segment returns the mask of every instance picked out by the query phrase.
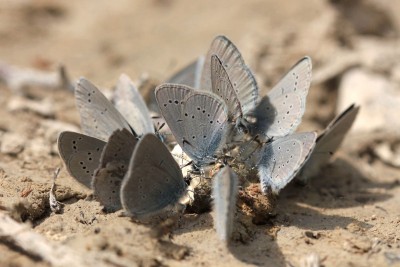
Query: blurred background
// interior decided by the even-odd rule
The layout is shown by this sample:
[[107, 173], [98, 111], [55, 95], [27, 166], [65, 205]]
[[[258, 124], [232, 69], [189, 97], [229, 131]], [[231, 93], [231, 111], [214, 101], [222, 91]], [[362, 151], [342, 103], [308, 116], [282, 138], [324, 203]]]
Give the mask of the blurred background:
[[[310, 89], [309, 104], [322, 109], [318, 113], [307, 111], [306, 117], [324, 125], [333, 117], [338, 90], [343, 74], [351, 68], [358, 67], [393, 78], [396, 83], [400, 81], [399, 52], [397, 48], [400, 19], [400, 1], [356, 0], [309, 0], [300, 2], [295, 0], [280, 2], [267, 0], [235, 1], [195, 1], [161, 0], [138, 1], [122, 0], [112, 2], [104, 0], [95, 1], [7, 0], [1, 0], [0, 5], [0, 60], [6, 64], [45, 70], [54, 70], [61, 64], [65, 66], [72, 80], [84, 76], [103, 88], [112, 88], [121, 73], [126, 73], [135, 80], [145, 77], [157, 80], [156, 84], [164, 80], [198, 56], [206, 52], [213, 38], [220, 34], [226, 35], [236, 44], [255, 74], [263, 94], [302, 56], [309, 55], [313, 60], [313, 88], [321, 87], [325, 90]], [[339, 108], [340, 111], [355, 100], [346, 96]]]
[[[307, 55], [313, 57], [316, 67], [328, 60], [333, 59], [338, 51], [356, 49], [358, 39], [366, 36], [389, 41], [397, 37], [400, 20], [398, 13], [400, 1], [346, 0], [309, 0], [300, 2], [293, 0], [281, 2], [267, 0], [235, 1], [195, 1], [161, 0], [139, 1], [120, 0], [111, 3], [105, 0], [93, 1], [9, 0], [1, 0], [0, 5], [0, 59], [16, 65], [43, 68], [52, 68], [61, 63], [66, 66], [73, 77], [86, 76], [90, 79], [95, 79], [98, 83], [111, 86], [121, 72], [126, 72], [134, 78], [146, 72], [158, 79], [164, 79], [197, 56], [206, 52], [213, 38], [220, 33], [226, 35], [239, 47], [246, 61], [261, 79], [275, 74], [268, 72], [271, 67], [280, 71], [290, 67], [300, 56]], [[279, 66], [269, 67], [273, 63], [279, 62]]]

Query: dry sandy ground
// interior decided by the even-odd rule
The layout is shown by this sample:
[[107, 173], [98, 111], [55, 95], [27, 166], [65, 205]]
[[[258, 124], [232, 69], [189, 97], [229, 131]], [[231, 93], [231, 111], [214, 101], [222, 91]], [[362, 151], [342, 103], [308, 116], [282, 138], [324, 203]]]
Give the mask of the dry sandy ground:
[[[79, 121], [72, 94], [65, 90], [53, 90], [37, 87], [32, 88], [22, 97], [3, 82], [0, 88], [0, 210], [4, 209], [15, 218], [31, 223], [32, 230], [57, 245], [63, 245], [106, 266], [312, 266], [303, 264], [308, 255], [315, 253], [319, 258], [320, 266], [400, 266], [400, 170], [385, 164], [372, 153], [373, 133], [363, 132], [363, 143], [358, 133], [350, 135], [332, 163], [305, 187], [291, 184], [280, 193], [274, 215], [266, 225], [254, 225], [243, 219], [237, 222], [238, 239], [227, 250], [218, 242], [212, 222], [213, 212], [199, 215], [185, 214], [173, 228], [169, 241], [158, 242], [151, 237], [152, 228], [132, 222], [118, 213], [106, 214], [86, 190], [76, 182], [63, 169], [58, 180], [57, 197], [65, 206], [62, 214], [51, 214], [47, 201], [54, 169], [62, 164], [54, 147], [59, 130], [78, 129]], [[293, 64], [303, 55], [311, 55], [316, 73], [334, 59], [346, 59], [348, 53], [356, 51], [360, 40], [372, 40], [383, 46], [380, 51], [385, 52], [384, 43], [396, 43], [400, 24], [400, 1], [324, 1], [318, 0], [290, 1], [188, 1], [166, 0], [132, 1], [76, 1], [24, 0], [13, 1], [3, 0], [0, 4], [0, 59], [14, 65], [52, 70], [60, 63], [64, 64], [73, 79], [84, 76], [104, 88], [111, 88], [123, 71], [136, 80], [145, 76], [161, 81], [205, 51], [215, 35], [224, 34], [235, 42], [254, 71], [264, 93]], [[341, 75], [348, 69], [340, 68], [330, 76], [321, 79], [311, 87], [302, 130], [322, 129], [334, 116]], [[53, 265], [22, 249], [2, 234], [0, 238], [0, 266], [49, 266]], [[40, 102], [49, 109], [45, 115], [9, 106], [11, 102], [22, 99]], [[367, 65], [362, 67], [379, 73], [388, 80], [392, 77], [391, 71], [371, 68]], [[400, 57], [392, 57], [394, 66], [400, 62]]]

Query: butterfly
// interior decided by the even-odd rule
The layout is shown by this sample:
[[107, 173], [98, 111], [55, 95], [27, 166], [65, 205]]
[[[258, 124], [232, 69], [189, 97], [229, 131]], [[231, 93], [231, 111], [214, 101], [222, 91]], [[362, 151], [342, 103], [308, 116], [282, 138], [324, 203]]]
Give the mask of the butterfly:
[[162, 211], [176, 204], [186, 191], [186, 184], [183, 179], [182, 173], [179, 166], [176, 162], [167, 148], [154, 134], [146, 134], [140, 139], [136, 145], [130, 160], [127, 172], [123, 178], [120, 193], [122, 206], [127, 214], [138, 219], [143, 219], [158, 214]]
[[97, 169], [103, 149], [106, 144], [104, 141], [83, 134], [66, 131], [60, 134], [57, 141], [59, 153], [66, 166], [67, 172], [79, 182], [89, 188], [91, 187], [91, 182], [93, 173]]
[[315, 132], [305, 132], [303, 133], [297, 133], [280, 138], [266, 144], [259, 150], [259, 159], [257, 167], [263, 193], [266, 194], [271, 191], [276, 194], [290, 182], [300, 170], [307, 161], [311, 154], [315, 146], [316, 138], [317, 136]]
[[114, 105], [116, 108], [126, 120], [133, 129], [135, 133], [139, 136], [143, 135], [147, 133], [155, 133], [154, 125], [149, 111], [143, 98], [133, 83], [130, 79], [126, 74], [122, 74], [120, 77], [115, 90], [113, 99]]
[[132, 133], [125, 128], [121, 130], [119, 129], [113, 132], [103, 150], [99, 162], [98, 166], [94, 172], [91, 186], [94, 191], [95, 198], [104, 206], [105, 210], [111, 212], [121, 209], [120, 190], [122, 181], [128, 169], [129, 162], [135, 147], [138, 142], [139, 138], [132, 135]]
[[236, 203], [238, 191], [238, 177], [229, 166], [225, 166], [218, 171], [213, 180], [213, 188], [214, 206], [215, 212], [214, 225], [216, 229], [218, 237], [224, 242], [228, 243], [231, 237], [233, 229], [233, 222], [234, 216], [236, 209]]
[[164, 84], [157, 87], [155, 93], [157, 102], [161, 112], [176, 140], [183, 150], [193, 161], [195, 166], [201, 166], [215, 161], [215, 156], [221, 149], [225, 142], [225, 138], [229, 127], [228, 120], [228, 116], [226, 104], [218, 97], [214, 94], [202, 91], [198, 91], [187, 86], [174, 84]]
[[229, 92], [229, 94], [235, 94], [240, 104], [242, 112], [245, 115], [255, 108], [258, 100], [258, 87], [254, 76], [244, 61], [241, 54], [235, 45], [225, 36], [217, 36], [212, 42], [209, 51], [205, 57], [205, 61], [203, 67], [200, 84], [200, 89], [212, 91], [214, 90], [212, 86], [213, 80], [212, 75], [214, 67], [214, 74], [215, 72], [215, 59], [214, 55], [218, 58], [231, 82], [234, 92]]
[[256, 106], [258, 98], [258, 87], [254, 76], [244, 61], [239, 51], [233, 43], [225, 36], [217, 36], [213, 41], [206, 56], [198, 59], [172, 77], [168, 82], [187, 85], [199, 90], [210, 91], [221, 97], [228, 107], [228, 119], [237, 126], [231, 129], [232, 131], [230, 139], [234, 140], [242, 137], [243, 133], [247, 131], [246, 127], [247, 123], [246, 118]]
[[[124, 129], [131, 134], [132, 139], [137, 138], [137, 132], [142, 134], [149, 132], [154, 132], [154, 127], [150, 126], [151, 120], [143, 100], [129, 79], [126, 75], [121, 75], [115, 99], [117, 108], [120, 108], [127, 115], [130, 122], [136, 126], [136, 132], [129, 124], [124, 117], [100, 91], [89, 81], [84, 78], [80, 79], [75, 89], [75, 95], [76, 103], [81, 119], [82, 134], [67, 132], [60, 134], [58, 141], [59, 152], [71, 176], [86, 186], [90, 188], [93, 173], [99, 167], [101, 154], [109, 138], [115, 131]], [[129, 115], [129, 111], [137, 110], [136, 115]], [[141, 114], [138, 110], [142, 110]]]
[[112, 104], [100, 91], [98, 88], [85, 78], [81, 78], [78, 82], [75, 91], [76, 107], [77, 105], [81, 120], [81, 126], [83, 134], [94, 137], [106, 142], [113, 132], [118, 129], [126, 129], [132, 132], [136, 136], [136, 132], [131, 127], [126, 120], [116, 108]]
[[306, 182], [310, 178], [318, 174], [322, 167], [328, 163], [332, 155], [337, 151], [354, 122], [359, 111], [359, 107], [353, 104], [331, 121], [322, 133], [317, 136], [316, 145], [307, 163], [303, 167], [301, 171], [296, 178], [302, 182]]
[[202, 71], [204, 65], [204, 61], [205, 57], [201, 56], [180, 70], [168, 79], [165, 83], [178, 84], [180, 84], [188, 86], [196, 89], [200, 89], [200, 82]]
[[260, 138], [268, 139], [274, 137], [280, 137], [285, 136], [294, 132], [300, 123], [305, 110], [306, 99], [311, 82], [311, 73], [312, 65], [310, 57], [304, 57], [291, 68], [288, 73], [284, 75], [282, 79], [277, 83], [267, 95], [262, 98], [256, 107], [252, 112], [256, 122], [249, 126], [252, 136], [257, 136]]

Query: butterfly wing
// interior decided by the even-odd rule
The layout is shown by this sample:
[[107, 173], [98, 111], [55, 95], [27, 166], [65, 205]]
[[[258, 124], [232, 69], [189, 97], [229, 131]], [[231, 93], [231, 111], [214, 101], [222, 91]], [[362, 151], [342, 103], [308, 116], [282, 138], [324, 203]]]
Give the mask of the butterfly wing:
[[307, 160], [315, 145], [316, 137], [316, 133], [312, 132], [306, 133], [295, 133], [295, 134], [280, 138], [265, 145], [259, 164], [258, 169], [262, 189], [264, 193], [267, 193], [270, 188], [272, 192], [277, 193], [290, 182]]
[[222, 64], [226, 71], [241, 104], [242, 111], [245, 116], [248, 112], [254, 109], [257, 103], [258, 97], [258, 87], [255, 78], [245, 63], [239, 51], [233, 43], [229, 39], [224, 36], [217, 36], [213, 41], [209, 50], [205, 58], [204, 66], [202, 72], [200, 88], [204, 90], [211, 90], [212, 86], [211, 77], [211, 59], [212, 55], [216, 55], [221, 60]]
[[110, 137], [102, 152], [99, 167], [95, 172], [92, 182], [92, 187], [96, 198], [104, 207], [108, 211], [115, 211], [121, 209], [120, 193], [121, 183], [127, 171], [130, 159], [138, 140], [137, 137], [133, 136], [131, 132], [125, 129], [120, 130], [116, 130]]
[[267, 95], [262, 98], [255, 110], [256, 123], [249, 127], [250, 131], [253, 136], [258, 136], [261, 138], [268, 138], [285, 136], [293, 132], [301, 121], [302, 116], [304, 112], [304, 108], [302, 106], [301, 97], [294, 93], [288, 93], [276, 96], [272, 99]]
[[225, 69], [222, 64], [220, 60], [216, 55], [212, 55], [211, 62], [211, 74], [212, 92], [220, 97], [224, 101], [228, 108], [228, 117], [230, 121], [234, 122], [243, 116], [240, 103], [236, 93]]
[[122, 74], [119, 79], [115, 92], [114, 99], [114, 104], [117, 109], [121, 114], [126, 119], [129, 124], [134, 130], [137, 135], [142, 135], [146, 133], [155, 133], [153, 123], [149, 111], [143, 98], [130, 79], [126, 74]]
[[137, 144], [130, 161], [129, 167], [121, 186], [121, 202], [123, 207], [128, 214], [139, 219], [155, 214], [167, 207], [176, 203], [186, 190], [186, 186], [180, 168], [164, 144], [155, 136], [151, 134], [146, 134]]
[[192, 88], [183, 85], [173, 84], [164, 84], [157, 87], [155, 91], [156, 99], [161, 113], [169, 127], [171, 131], [177, 140], [176, 141], [182, 143], [183, 133], [183, 117], [182, 110], [184, 105], [184, 101], [187, 96], [194, 91]]
[[309, 159], [302, 169], [297, 178], [304, 182], [318, 174], [322, 167], [328, 163], [332, 155], [337, 151], [354, 122], [359, 111], [359, 107], [353, 104], [338, 116], [334, 119], [331, 122], [326, 128], [323, 133], [318, 136], [314, 150], [311, 155]]
[[69, 174], [79, 182], [89, 188], [90, 188], [93, 173], [99, 165], [100, 157], [103, 149], [106, 143], [96, 138], [73, 132], [61, 132], [58, 138], [58, 147], [59, 153], [66, 166]]
[[182, 85], [165, 84], [160, 86], [156, 89], [156, 98], [162, 114], [174, 135], [177, 142], [195, 163], [201, 165], [213, 161], [214, 154], [220, 147], [223, 143], [226, 132], [228, 128], [227, 119], [227, 107], [218, 97], [210, 93], [197, 91]]
[[239, 162], [244, 163], [247, 167], [252, 168], [257, 167], [261, 158], [261, 153], [263, 150], [263, 144], [260, 142], [256, 140], [248, 140], [241, 143], [240, 143], [237, 157]]
[[166, 81], [168, 82], [166, 83], [179, 84], [180, 84], [192, 87], [192, 88], [199, 89], [200, 85], [200, 78], [204, 63], [204, 56], [200, 56], [199, 58], [188, 65], [181, 70], [179, 71]]
[[253, 112], [257, 122], [252, 128], [253, 135], [263, 135], [269, 138], [284, 136], [294, 132], [300, 123], [305, 110], [306, 99], [311, 81], [311, 68], [312, 70], [311, 59], [308, 57], [304, 57], [292, 67], [288, 73], [282, 78], [266, 96], [264, 96]]
[[84, 134], [97, 138], [104, 141], [107, 141], [109, 137], [115, 130], [124, 128], [131, 130], [129, 125], [120, 113], [102, 93], [98, 90], [96, 86], [84, 78], [81, 78], [76, 86], [75, 91], [76, 104], [81, 118], [81, 127]]
[[214, 95], [209, 93], [197, 91], [187, 97], [185, 101], [182, 113], [184, 130], [181, 143], [178, 141], [184, 152], [189, 155], [196, 164], [200, 166], [204, 164], [212, 162], [215, 160], [215, 156], [219, 151], [221, 147], [225, 142], [226, 134], [229, 128], [227, 113], [227, 108], [224, 102]]
[[231, 237], [233, 229], [233, 221], [236, 208], [236, 202], [238, 191], [238, 178], [237, 176], [230, 167], [224, 167], [218, 172], [214, 178], [213, 183], [214, 208], [216, 213], [215, 216], [214, 224], [218, 235], [221, 240], [227, 243]]

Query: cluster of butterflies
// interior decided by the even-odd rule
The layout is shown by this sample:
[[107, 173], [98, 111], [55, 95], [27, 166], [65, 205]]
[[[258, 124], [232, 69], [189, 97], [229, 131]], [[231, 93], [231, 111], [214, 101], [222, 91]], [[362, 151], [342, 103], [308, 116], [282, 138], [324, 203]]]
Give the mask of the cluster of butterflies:
[[159, 111], [167, 125], [155, 123], [141, 95], [126, 74], [120, 77], [111, 102], [88, 80], [81, 78], [75, 89], [76, 104], [80, 114], [83, 134], [71, 132], [61, 132], [58, 141], [59, 152], [71, 176], [84, 185], [94, 190], [95, 197], [109, 212], [123, 209], [129, 215], [140, 220], [185, 202], [188, 190], [180, 167], [163, 140], [165, 132], [171, 132], [178, 146], [191, 160], [193, 170], [199, 170], [201, 174], [204, 168], [219, 161], [224, 164], [213, 178], [213, 191], [217, 233], [222, 240], [228, 240], [232, 230], [232, 223], [238, 186], [238, 177], [228, 163], [234, 161], [257, 170], [263, 193], [277, 193], [295, 177], [303, 181], [315, 175], [337, 149], [354, 121], [359, 109], [353, 104], [330, 123], [319, 136], [314, 132], [294, 133], [304, 114], [307, 96], [311, 81], [311, 58], [305, 57], [293, 66], [289, 71], [267, 95], [260, 98], [256, 81], [235, 45], [224, 36], [218, 36], [213, 41], [207, 55], [199, 58], [154, 90]]

